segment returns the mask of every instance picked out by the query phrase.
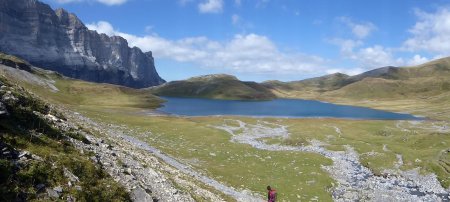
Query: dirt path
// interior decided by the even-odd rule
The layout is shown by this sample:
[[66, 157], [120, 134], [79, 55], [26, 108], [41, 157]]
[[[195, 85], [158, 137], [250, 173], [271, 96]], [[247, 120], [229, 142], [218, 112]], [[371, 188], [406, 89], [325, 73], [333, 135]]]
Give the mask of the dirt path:
[[[227, 125], [228, 119], [225, 124], [220, 126], [214, 127], [226, 131], [233, 136], [231, 141], [241, 143], [248, 144], [257, 149], [273, 151], [293, 151], [317, 153], [332, 160], [333, 166], [323, 166], [323, 169], [327, 171], [339, 184], [332, 190], [332, 196], [335, 201], [358, 201], [362, 200], [379, 201], [448, 201], [449, 197], [449, 191], [444, 189], [440, 184], [434, 174], [424, 176], [419, 174], [417, 170], [406, 171], [394, 170], [390, 171], [392, 175], [385, 177], [376, 176], [359, 162], [359, 154], [351, 147], [346, 145], [346, 151], [332, 151], [328, 150], [323, 147], [324, 143], [313, 139], [308, 146], [289, 146], [274, 144], [267, 144], [259, 139], [280, 137], [283, 138], [290, 136], [286, 126], [260, 121], [256, 124], [248, 124], [239, 120], [235, 120], [240, 126]], [[401, 156], [398, 156], [400, 162]]]

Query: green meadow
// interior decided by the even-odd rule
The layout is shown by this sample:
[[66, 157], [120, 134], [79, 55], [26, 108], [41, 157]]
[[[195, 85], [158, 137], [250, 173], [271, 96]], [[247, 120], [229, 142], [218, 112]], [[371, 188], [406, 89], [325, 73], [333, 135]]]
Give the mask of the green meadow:
[[[49, 78], [55, 80], [55, 85], [60, 91], [54, 92], [47, 89], [26, 84], [24, 86], [48, 101], [61, 104], [97, 121], [124, 127], [133, 135], [204, 174], [225, 184], [241, 190], [249, 190], [262, 196], [265, 192], [265, 187], [269, 184], [279, 190], [279, 197], [288, 201], [317, 199], [321, 201], [332, 201], [329, 190], [334, 184], [334, 180], [320, 167], [333, 164], [331, 160], [314, 153], [282, 151], [273, 152], [255, 149], [248, 145], [231, 142], [231, 135], [214, 127], [223, 124], [228, 120], [240, 120], [247, 123], [253, 123], [261, 119], [240, 117], [181, 117], [161, 115], [148, 115], [164, 101], [144, 90], [137, 90], [105, 84], [97, 84], [69, 79], [56, 75], [45, 75]], [[285, 145], [307, 145], [312, 140], [319, 140], [327, 144], [325, 147], [330, 150], [343, 150], [345, 145], [353, 147], [360, 155], [361, 162], [376, 174], [383, 174], [383, 170], [396, 168], [397, 154], [402, 155], [404, 163], [399, 169], [407, 170], [419, 167], [422, 173], [436, 173], [442, 185], [446, 187], [450, 186], [450, 158], [447, 151], [450, 143], [449, 133], [444, 131], [439, 132], [448, 122], [444, 120], [431, 120], [422, 122], [358, 120], [318, 119], [281, 119], [267, 118], [263, 120], [288, 126], [290, 135], [287, 139], [275, 138], [264, 139], [265, 143]], [[422, 112], [432, 115], [433, 110]], [[393, 110], [399, 110], [393, 106]]]

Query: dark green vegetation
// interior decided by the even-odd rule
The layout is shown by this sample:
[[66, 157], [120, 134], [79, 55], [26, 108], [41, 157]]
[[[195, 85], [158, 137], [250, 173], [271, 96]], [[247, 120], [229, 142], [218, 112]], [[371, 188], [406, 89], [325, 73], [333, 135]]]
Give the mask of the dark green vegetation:
[[[127, 192], [96, 164], [90, 160], [91, 154], [83, 154], [72, 146], [70, 138], [76, 139], [85, 142], [89, 142], [75, 131], [64, 132], [44, 117], [48, 114], [63, 119], [65, 118], [49, 104], [40, 100], [19, 86], [13, 84], [1, 75], [0, 80], [1, 87], [0, 94], [3, 111], [0, 116], [0, 201], [48, 200], [47, 189], [51, 190], [55, 187], [62, 187], [62, 192], [52, 199], [67, 199], [71, 197], [81, 201], [126, 201], [130, 200]], [[74, 180], [69, 178], [67, 173], [73, 173], [78, 179]]]
[[245, 100], [261, 100], [274, 99], [276, 97], [270, 90], [259, 84], [254, 82], [246, 82], [238, 80], [236, 77], [228, 75], [218, 74], [220, 75], [210, 75], [190, 78], [186, 80], [170, 82], [157, 87], [152, 88], [152, 92], [157, 95], [163, 96], [182, 97], [196, 97], [205, 98], [222, 99]]

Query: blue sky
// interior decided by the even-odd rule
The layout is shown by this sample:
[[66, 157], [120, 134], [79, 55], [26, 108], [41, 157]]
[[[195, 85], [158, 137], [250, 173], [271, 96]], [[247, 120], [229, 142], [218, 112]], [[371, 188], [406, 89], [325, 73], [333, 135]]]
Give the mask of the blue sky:
[[203, 0], [43, 0], [54, 8], [62, 7], [75, 14], [90, 28], [109, 35], [120, 35], [128, 40], [130, 46], [136, 46], [145, 51], [152, 51], [154, 56], [157, 69], [161, 76], [167, 80], [177, 80], [199, 75], [215, 73], [224, 73], [236, 75], [239, 79], [260, 81], [277, 79], [285, 81], [302, 79], [337, 72], [352, 74], [387, 65], [404, 66], [420, 64], [430, 60], [450, 55], [450, 1], [438, 0], [431, 1], [419, 0], [383, 0], [371, 1], [349, 0]]

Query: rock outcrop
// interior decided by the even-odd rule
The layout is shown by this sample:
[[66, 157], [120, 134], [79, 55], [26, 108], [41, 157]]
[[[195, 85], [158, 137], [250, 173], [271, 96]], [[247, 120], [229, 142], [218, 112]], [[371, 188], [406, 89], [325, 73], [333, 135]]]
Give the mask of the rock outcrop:
[[158, 85], [165, 82], [157, 73], [154, 64], [154, 60], [151, 52], [144, 53], [137, 47], [130, 48], [126, 40], [121, 37], [115, 36], [110, 37], [104, 34], [99, 34], [95, 31], [90, 30], [73, 14], [61, 9], [54, 10], [49, 6], [36, 0], [1, 0], [0, 5], [0, 51], [21, 57], [36, 66], [55, 71], [70, 77], [89, 81], [116, 84], [138, 88]]

